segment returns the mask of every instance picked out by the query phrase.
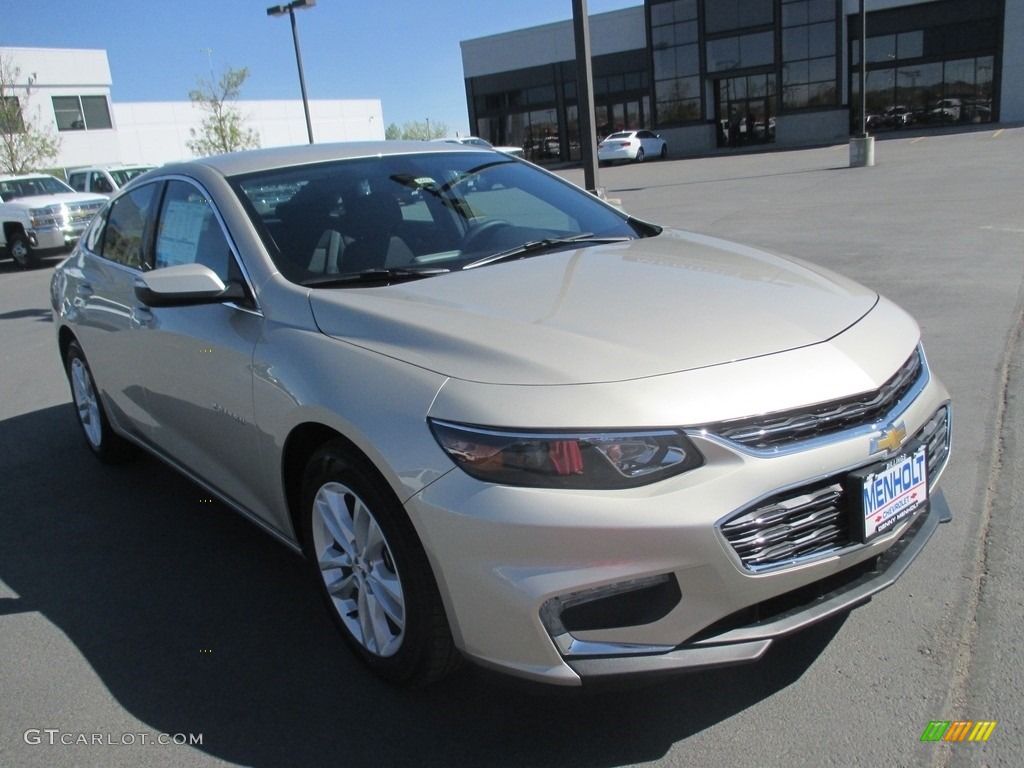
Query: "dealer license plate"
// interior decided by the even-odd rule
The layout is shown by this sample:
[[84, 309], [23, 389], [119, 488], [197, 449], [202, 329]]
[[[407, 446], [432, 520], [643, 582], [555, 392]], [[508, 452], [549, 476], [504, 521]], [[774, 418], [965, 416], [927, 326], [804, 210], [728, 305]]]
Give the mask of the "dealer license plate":
[[888, 462], [853, 474], [860, 481], [861, 503], [854, 506], [860, 510], [859, 516], [863, 523], [863, 542], [868, 541], [891, 530], [897, 523], [911, 515], [927, 502], [928, 494], [926, 446], [922, 445], [911, 454], [903, 454]]

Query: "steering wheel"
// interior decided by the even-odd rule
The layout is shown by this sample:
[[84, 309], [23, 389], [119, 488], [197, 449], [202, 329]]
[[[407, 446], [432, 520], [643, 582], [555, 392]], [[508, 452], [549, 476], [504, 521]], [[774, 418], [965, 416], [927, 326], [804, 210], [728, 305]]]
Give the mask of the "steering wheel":
[[481, 249], [499, 230], [513, 226], [508, 221], [501, 219], [489, 219], [474, 226], [465, 234], [462, 244], [462, 250], [465, 252], [470, 252]]

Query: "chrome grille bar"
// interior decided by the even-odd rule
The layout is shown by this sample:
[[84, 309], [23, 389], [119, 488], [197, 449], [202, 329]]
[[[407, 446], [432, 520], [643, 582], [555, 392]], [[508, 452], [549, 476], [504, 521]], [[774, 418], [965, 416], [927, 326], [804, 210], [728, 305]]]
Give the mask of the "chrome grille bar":
[[831, 434], [851, 428], [880, 421], [910, 390], [921, 375], [924, 369], [920, 351], [916, 350], [901, 368], [877, 390], [852, 397], [827, 403], [805, 410], [784, 412], [719, 423], [705, 427], [706, 431], [719, 437], [755, 450], [765, 450]]

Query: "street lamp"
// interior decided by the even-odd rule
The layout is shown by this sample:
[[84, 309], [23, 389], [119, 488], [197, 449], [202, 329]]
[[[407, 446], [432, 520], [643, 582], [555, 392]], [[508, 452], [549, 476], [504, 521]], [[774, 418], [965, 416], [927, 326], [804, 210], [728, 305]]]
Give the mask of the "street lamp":
[[278, 5], [267, 8], [267, 16], [280, 16], [286, 13], [290, 16], [301, 91], [309, 144], [314, 143], [311, 121], [298, 36], [294, 10], [312, 7], [316, 5], [316, 0], [294, 0], [285, 5]]

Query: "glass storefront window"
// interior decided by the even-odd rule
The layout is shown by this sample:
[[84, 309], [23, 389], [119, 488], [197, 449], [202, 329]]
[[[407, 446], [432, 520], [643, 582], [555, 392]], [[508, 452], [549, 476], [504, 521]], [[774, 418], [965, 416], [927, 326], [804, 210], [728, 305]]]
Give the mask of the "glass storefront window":
[[774, 0], [711, 0], [704, 5], [706, 30], [709, 34], [763, 25], [772, 24], [774, 20]]
[[834, 87], [836, 80], [836, 60], [835, 56], [830, 56], [817, 59], [813, 59], [808, 62], [808, 82], [813, 82], [830, 81]]
[[808, 26], [809, 50], [809, 56], [812, 58], [830, 55], [835, 55], [837, 46], [836, 39], [836, 27], [834, 22], [812, 24]]
[[801, 109], [809, 106], [809, 86], [805, 83], [796, 82], [798, 83], [784, 84], [783, 89], [783, 108], [787, 110]]
[[718, 72], [741, 68], [774, 64], [774, 32], [765, 32], [742, 36], [709, 40], [707, 44], [707, 67], [709, 72]]
[[774, 64], [774, 32], [765, 32], [760, 34], [746, 35], [739, 37], [740, 47], [740, 56], [741, 66], [746, 67]]
[[923, 30], [916, 30], [916, 31], [901, 33], [897, 35], [897, 55], [899, 59], [903, 60], [907, 59], [918, 58], [924, 55], [924, 35]]
[[868, 37], [867, 42], [866, 59], [868, 64], [875, 63], [882, 63], [894, 61], [896, 57], [896, 35], [884, 35], [882, 36]]
[[838, 47], [836, 35], [836, 0], [782, 0], [782, 38], [783, 80], [782, 109], [794, 110], [820, 106], [832, 106], [838, 103], [837, 77], [835, 64]]
[[791, 61], [808, 58], [809, 54], [809, 43], [807, 29], [806, 25], [798, 27], [783, 29], [782, 38], [782, 45], [783, 59], [786, 61]]
[[651, 16], [652, 26], [656, 25], [669, 24], [675, 21], [685, 21], [697, 18], [697, 0], [672, 0], [671, 2], [651, 3]]
[[805, 0], [801, 0], [797, 2], [784, 3], [782, 7], [782, 19], [783, 27], [789, 27], [807, 24], [809, 20], [808, 9], [809, 3]]

